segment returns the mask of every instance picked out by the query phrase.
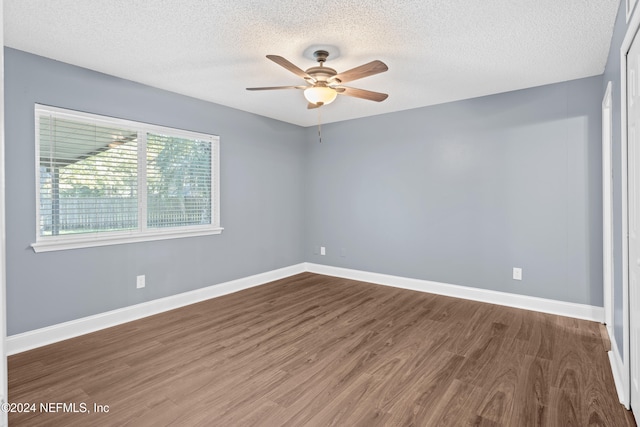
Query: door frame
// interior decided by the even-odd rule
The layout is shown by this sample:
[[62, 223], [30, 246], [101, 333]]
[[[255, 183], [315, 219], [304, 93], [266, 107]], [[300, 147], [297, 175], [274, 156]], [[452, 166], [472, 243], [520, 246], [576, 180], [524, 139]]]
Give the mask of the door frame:
[[613, 166], [612, 155], [612, 82], [609, 80], [602, 103], [602, 172], [603, 194], [603, 297], [605, 317], [605, 324], [610, 337], [614, 335], [614, 288], [613, 267], [614, 263], [613, 252], [613, 190], [612, 166]]
[[621, 108], [621, 195], [622, 237], [622, 279], [623, 339], [623, 350], [622, 395], [620, 399], [628, 410], [630, 406], [631, 392], [630, 346], [629, 285], [629, 251], [628, 228], [628, 148], [627, 121], [627, 55], [634, 39], [640, 28], [640, 13], [634, 10], [628, 25], [620, 50], [620, 77], [621, 85], [620, 92], [621, 98], [620, 102]]
[[[4, 114], [5, 105], [4, 94], [4, 49], [0, 53], [0, 404], [8, 402], [8, 379], [6, 345], [6, 252], [5, 201], [5, 147]], [[4, 44], [4, 30], [4, 9], [3, 0], [0, 0], [0, 43], [1, 48]], [[0, 411], [0, 426], [8, 426], [8, 415], [7, 411]]]

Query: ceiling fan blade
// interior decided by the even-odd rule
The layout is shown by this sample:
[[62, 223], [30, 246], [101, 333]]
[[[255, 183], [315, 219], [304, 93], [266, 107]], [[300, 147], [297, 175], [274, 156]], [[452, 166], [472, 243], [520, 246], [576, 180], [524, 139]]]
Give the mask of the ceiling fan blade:
[[355, 97], [364, 99], [379, 102], [383, 101], [388, 98], [388, 94], [387, 94], [360, 89], [347, 87], [339, 87], [338, 89], [345, 89], [343, 90], [338, 90], [338, 94], [343, 95]]
[[310, 81], [315, 82], [315, 79], [314, 79], [304, 71], [286, 59], [280, 56], [276, 55], [267, 55], [266, 57], [279, 65], [300, 77], [306, 80]]
[[305, 86], [299, 85], [301, 86], [286, 86], [266, 87], [258, 87], [246, 88], [246, 90], [254, 91], [261, 90], [270, 90], [291, 89], [305, 89], [310, 86]]
[[320, 105], [313, 103], [309, 103], [308, 102], [307, 109], [315, 109], [320, 107], [322, 105]]
[[381, 61], [375, 60], [368, 63], [349, 70], [339, 74], [331, 78], [330, 81], [338, 81], [342, 83], [353, 81], [359, 79], [377, 74], [387, 71], [388, 69], [387, 65]]

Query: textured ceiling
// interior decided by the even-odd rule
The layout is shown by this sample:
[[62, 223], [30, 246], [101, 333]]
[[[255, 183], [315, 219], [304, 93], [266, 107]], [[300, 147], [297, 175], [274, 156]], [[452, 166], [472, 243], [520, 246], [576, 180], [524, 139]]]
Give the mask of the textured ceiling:
[[4, 0], [5, 42], [7, 46], [157, 87], [303, 126], [315, 125], [318, 120], [318, 110], [308, 110], [301, 90], [248, 92], [246, 87], [302, 84], [301, 79], [265, 58], [266, 54], [281, 55], [304, 70], [316, 64], [304, 54], [310, 46], [336, 46], [340, 56], [325, 64], [341, 72], [377, 58], [389, 66], [388, 72], [352, 82], [348, 86], [388, 93], [390, 98], [380, 103], [341, 96], [332, 104], [320, 109], [323, 123], [374, 115], [601, 74], [604, 70], [619, 0], [498, 0], [476, 1], [439, 0], [318, 0], [311, 2], [289, 0], [55, 0]]

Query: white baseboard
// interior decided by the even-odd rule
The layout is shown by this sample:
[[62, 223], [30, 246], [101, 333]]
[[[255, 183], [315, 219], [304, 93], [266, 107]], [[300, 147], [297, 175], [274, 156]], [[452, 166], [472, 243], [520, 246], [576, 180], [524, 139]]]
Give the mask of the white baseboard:
[[202, 301], [256, 286], [304, 272], [309, 272], [413, 290], [502, 305], [600, 322], [604, 321], [604, 311], [602, 307], [597, 307], [469, 287], [342, 268], [310, 263], [303, 263], [291, 266], [175, 295], [39, 329], [7, 337], [6, 344], [7, 355], [11, 355], [64, 340]]
[[611, 349], [608, 354], [616, 390], [621, 404], [623, 404], [628, 410], [630, 407], [630, 400], [627, 394], [628, 387], [624, 379], [626, 370], [615, 339], [615, 335], [610, 334]]
[[306, 271], [315, 273], [384, 285], [406, 289], [443, 295], [523, 309], [600, 322], [604, 321], [604, 307], [599, 307], [521, 295], [437, 282], [362, 271], [311, 263], [306, 263]]
[[6, 344], [7, 355], [11, 355], [53, 343], [149, 316], [188, 305], [260, 285], [294, 275], [305, 271], [305, 263], [291, 266], [187, 292], [154, 300], [67, 322], [7, 337]]

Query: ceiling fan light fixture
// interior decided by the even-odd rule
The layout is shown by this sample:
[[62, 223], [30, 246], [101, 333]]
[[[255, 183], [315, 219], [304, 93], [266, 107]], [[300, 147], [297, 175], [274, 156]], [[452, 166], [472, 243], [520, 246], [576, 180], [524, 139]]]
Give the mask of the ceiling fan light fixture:
[[325, 105], [329, 104], [335, 100], [337, 96], [336, 90], [330, 87], [324, 86], [313, 86], [315, 87], [310, 87], [304, 90], [304, 96], [310, 103], [318, 105]]

